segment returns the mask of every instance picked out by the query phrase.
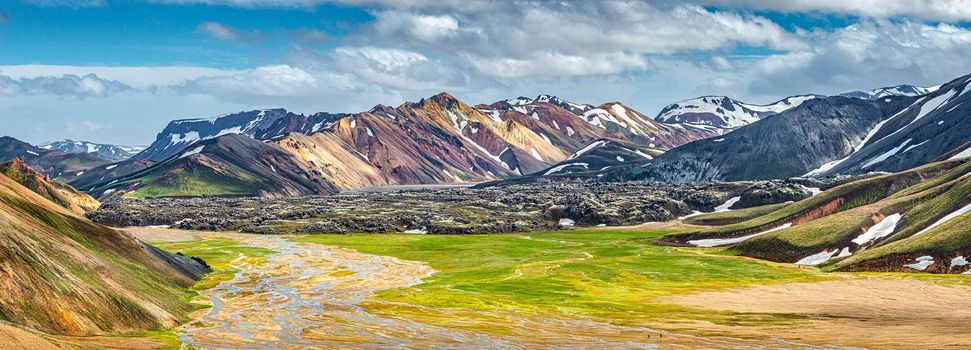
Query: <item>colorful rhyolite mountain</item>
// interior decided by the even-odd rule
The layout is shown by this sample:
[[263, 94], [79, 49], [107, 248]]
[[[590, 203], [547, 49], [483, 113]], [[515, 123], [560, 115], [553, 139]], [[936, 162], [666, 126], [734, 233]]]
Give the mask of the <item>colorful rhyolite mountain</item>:
[[88, 211], [97, 209], [100, 205], [98, 201], [87, 194], [81, 192], [65, 184], [52, 180], [29, 166], [24, 162], [22, 156], [8, 162], [0, 163], [0, 175], [4, 175], [38, 194], [48, 200], [71, 211], [76, 214], [81, 215]]
[[[777, 178], [805, 174], [859, 173], [874, 170], [899, 170], [926, 163], [968, 140], [959, 128], [948, 128], [947, 138], [930, 142], [930, 131], [900, 140], [909, 133], [886, 132], [905, 125], [901, 120], [912, 117], [927, 98], [911, 96], [927, 92], [939, 95], [951, 90], [948, 85], [940, 90], [907, 86], [877, 89], [855, 98], [808, 95], [789, 97], [768, 105], [747, 104], [724, 97], [707, 96], [672, 104], [652, 119], [617, 101], [598, 106], [574, 103], [551, 95], [517, 98], [472, 107], [445, 93], [395, 107], [379, 105], [364, 113], [298, 115], [282, 109], [254, 110], [208, 119], [177, 120], [170, 123], [147, 149], [130, 159], [118, 163], [78, 162], [75, 156], [25, 145], [17, 153], [44, 173], [97, 195], [159, 196], [170, 195], [280, 195], [326, 193], [351, 188], [386, 185], [489, 181], [527, 175], [576, 179], [588, 176], [601, 180], [650, 179], [668, 181], [728, 180]], [[211, 157], [190, 167], [178, 159], [201, 142], [239, 134], [270, 147], [265, 151], [288, 158], [291, 164], [274, 164], [268, 171], [266, 162], [228, 164], [228, 155], [241, 151], [249, 159], [262, 159], [255, 145], [225, 150], [226, 157]], [[891, 166], [893, 160], [879, 159], [896, 147], [901, 154], [917, 146], [933, 146], [934, 152]], [[565, 163], [578, 151], [595, 148], [599, 150], [587, 156], [597, 160], [597, 169], [580, 169]], [[868, 143], [867, 132], [882, 127], [873, 140], [896, 144], [869, 151], [851, 145]], [[605, 154], [636, 150], [658, 159], [636, 158], [637, 166], [621, 154], [607, 158]], [[939, 126], [960, 125], [963, 120], [952, 113], [938, 119]], [[199, 166], [211, 168], [207, 175], [186, 180], [184, 173]], [[278, 168], [291, 170], [298, 182], [279, 183]], [[863, 164], [847, 156], [853, 153], [862, 158], [879, 151]], [[241, 147], [243, 141], [214, 143], [219, 146]], [[44, 161], [47, 157], [70, 160]], [[591, 147], [599, 142], [609, 148]]]
[[[129, 234], [95, 224], [23, 186], [7, 176], [0, 176], [0, 256], [2, 260], [0, 291], [0, 332], [5, 336], [25, 332], [36, 335], [42, 333], [62, 335], [99, 335], [138, 332], [174, 327], [184, 321], [195, 308], [186, 301], [185, 290], [209, 268], [185, 256], [165, 253], [136, 239]], [[33, 343], [24, 347], [39, 346]]]
[[[86, 183], [78, 186], [100, 196], [281, 195], [327, 193], [350, 188], [385, 185], [488, 181], [536, 172], [562, 161], [594, 140], [608, 138], [640, 144], [660, 151], [702, 138], [718, 135], [718, 131], [711, 128], [660, 123], [620, 103], [614, 102], [595, 107], [570, 103], [554, 97], [542, 96], [535, 99], [506, 101], [472, 107], [445, 92], [413, 103], [406, 103], [397, 107], [377, 106], [366, 112], [346, 115], [316, 114], [308, 117], [279, 110], [264, 110], [239, 113], [208, 120], [173, 121], [151, 146], [134, 159], [163, 161], [150, 168], [118, 178], [108, 177], [95, 184]], [[231, 162], [231, 152], [245, 153], [248, 160], [265, 159], [266, 153], [289, 159], [293, 164], [273, 164], [272, 169], [266, 161]], [[223, 139], [228, 135], [241, 135], [250, 140], [245, 152], [239, 152], [243, 140], [221, 141], [206, 147], [205, 139]], [[280, 171], [293, 171], [295, 182], [279, 182]], [[213, 157], [207, 150], [225, 150], [225, 157]], [[265, 145], [262, 155], [250, 152], [258, 149], [253, 142]], [[201, 147], [197, 154], [185, 154]]]

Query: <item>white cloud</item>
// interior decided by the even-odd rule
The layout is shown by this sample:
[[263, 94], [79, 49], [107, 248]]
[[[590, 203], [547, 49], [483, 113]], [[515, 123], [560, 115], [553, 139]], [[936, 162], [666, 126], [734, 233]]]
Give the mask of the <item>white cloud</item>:
[[484, 74], [497, 77], [566, 75], [573, 76], [611, 74], [649, 69], [648, 56], [711, 50], [730, 50], [740, 46], [762, 46], [778, 50], [805, 49], [807, 45], [797, 36], [788, 32], [767, 18], [739, 13], [710, 11], [698, 6], [682, 4], [672, 6], [638, 1], [598, 2], [503, 2], [504, 9], [498, 11], [441, 13], [419, 8], [382, 10], [377, 12], [372, 34], [359, 39], [391, 46], [402, 46], [422, 52], [433, 52], [444, 58], [462, 57]]
[[80, 99], [92, 97], [106, 97], [121, 92], [131, 90], [131, 87], [118, 81], [103, 79], [94, 74], [89, 74], [82, 76], [67, 74], [59, 76], [42, 76], [27, 78], [14, 79], [8, 76], [0, 75], [0, 96], [29, 95], [51, 95], [73, 97]]
[[439, 40], [451, 37], [456, 35], [459, 28], [457, 19], [449, 15], [424, 15], [409, 13], [404, 13], [393, 11], [385, 11], [376, 13], [377, 20], [375, 26], [376, 30], [385, 35], [402, 33], [406, 36], [425, 42], [433, 43]]
[[207, 94], [232, 100], [245, 99], [253, 97], [272, 97], [305, 96], [316, 91], [319, 83], [318, 78], [303, 70], [287, 65], [274, 65], [261, 67], [235, 75], [211, 77], [203, 77], [183, 83], [175, 88], [184, 93]]
[[119, 81], [134, 88], [147, 90], [170, 85], [176, 85], [188, 80], [196, 79], [203, 76], [224, 76], [237, 74], [243, 71], [238, 70], [220, 69], [204, 67], [178, 66], [75, 66], [53, 65], [9, 65], [0, 67], [0, 75], [5, 75], [15, 79], [49, 76], [74, 75], [81, 76], [89, 74], [94, 74], [104, 79]]
[[810, 34], [815, 49], [770, 56], [755, 64], [747, 73], [753, 78], [750, 87], [752, 93], [761, 94], [802, 91], [832, 94], [848, 90], [871, 88], [905, 83], [912, 84], [938, 84], [971, 72], [971, 62], [966, 59], [971, 53], [971, 31], [948, 24], [931, 25], [910, 21], [865, 20], [859, 23], [831, 32], [818, 32]]
[[722, 71], [729, 70], [733, 68], [733, 64], [729, 60], [724, 57], [715, 55], [717, 56], [712, 56], [711, 60], [711, 64], [714, 69]]
[[816, 11], [878, 18], [901, 17], [934, 21], [971, 21], [971, 0], [840, 0], [789, 0], [785, 1], [773, 0], [705, 0], [701, 3], [730, 7], [737, 7], [761, 10], [771, 10], [787, 12], [799, 12]]
[[200, 24], [195, 31], [217, 40], [239, 43], [250, 42], [259, 40], [261, 36], [260, 31], [244, 32], [240, 31], [230, 26], [218, 22], [210, 21]]
[[645, 56], [621, 52], [601, 54], [597, 53], [579, 56], [567, 55], [551, 52], [537, 52], [530, 57], [522, 59], [504, 58], [486, 58], [471, 56], [467, 59], [471, 65], [486, 75], [503, 78], [527, 78], [539, 76], [572, 76], [616, 74], [632, 70], [644, 70], [651, 66]]

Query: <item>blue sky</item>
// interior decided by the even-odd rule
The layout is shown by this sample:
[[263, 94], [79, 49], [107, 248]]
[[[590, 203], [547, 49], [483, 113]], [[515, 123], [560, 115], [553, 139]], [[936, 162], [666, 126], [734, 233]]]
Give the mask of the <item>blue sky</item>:
[[526, 95], [553, 94], [578, 102], [595, 104], [619, 100], [651, 116], [669, 103], [702, 95], [726, 95], [751, 103], [766, 103], [794, 94], [827, 94], [899, 84], [936, 85], [971, 72], [970, 6], [960, 0], [920, 1], [747, 0], [557, 2], [426, 0], [8, 0], [0, 3], [0, 133], [36, 143], [66, 138], [125, 144], [148, 144], [170, 119], [209, 116], [255, 108], [282, 107], [301, 113], [362, 111], [376, 104], [395, 105], [446, 90], [472, 104]]

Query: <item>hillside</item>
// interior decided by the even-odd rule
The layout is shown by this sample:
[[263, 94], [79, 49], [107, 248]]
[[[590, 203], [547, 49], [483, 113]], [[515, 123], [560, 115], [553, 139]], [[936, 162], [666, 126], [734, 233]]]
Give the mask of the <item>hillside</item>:
[[914, 98], [902, 97], [871, 101], [841, 97], [829, 97], [809, 100], [799, 106], [743, 127], [722, 136], [696, 141], [669, 151], [659, 156], [648, 165], [622, 177], [626, 179], [644, 179], [681, 182], [717, 180], [727, 181], [761, 179], [777, 179], [803, 175], [829, 159], [841, 157], [852, 152], [854, 144], [859, 144], [876, 125], [911, 103]]
[[124, 233], [95, 224], [49, 201], [5, 176], [0, 176], [0, 256], [2, 260], [0, 291], [0, 319], [18, 326], [32, 328], [49, 334], [68, 335], [93, 335], [109, 333], [134, 332], [175, 326], [184, 320], [193, 307], [186, 303], [184, 288], [191, 286], [207, 268], [188, 258], [160, 252]]
[[112, 180], [105, 180], [92, 186], [88, 192], [101, 198], [116, 196], [139, 197], [209, 196], [286, 196], [333, 193], [337, 191], [332, 184], [320, 178], [318, 174], [304, 168], [294, 161], [291, 155], [275, 145], [237, 134], [228, 134], [215, 138], [195, 143], [187, 150], [149, 168]]
[[495, 181], [482, 184], [476, 187], [484, 187], [502, 185], [520, 184], [537, 182], [583, 180], [594, 179], [608, 181], [617, 179], [603, 176], [612, 175], [626, 173], [623, 169], [631, 169], [639, 167], [647, 163], [664, 152], [658, 149], [649, 148], [634, 143], [609, 139], [600, 139], [575, 152], [566, 159], [546, 169], [519, 177]]
[[51, 180], [42, 174], [31, 168], [24, 162], [22, 158], [15, 158], [14, 160], [0, 164], [0, 173], [38, 194], [46, 199], [79, 215], [83, 215], [85, 212], [97, 209], [101, 205], [98, 201], [90, 196], [77, 190], [70, 186], [56, 181]]
[[875, 171], [897, 172], [931, 162], [957, 149], [971, 140], [971, 104], [965, 103], [971, 100], [971, 94], [967, 93], [971, 82], [971, 74], [954, 80], [942, 86], [869, 129], [863, 141], [857, 142], [850, 153], [838, 157], [826, 158], [827, 162], [809, 172], [808, 175], [825, 175], [854, 174]]
[[971, 159], [964, 158], [951, 161], [934, 163], [907, 171], [864, 179], [833, 188], [815, 196], [785, 206], [742, 222], [694, 231], [667, 237], [663, 241], [671, 243], [705, 246], [734, 245], [733, 249], [741, 254], [774, 261], [823, 266], [826, 270], [919, 271], [946, 273], [962, 273], [968, 271], [962, 257], [971, 257], [971, 241], [965, 228], [971, 221], [971, 163]]

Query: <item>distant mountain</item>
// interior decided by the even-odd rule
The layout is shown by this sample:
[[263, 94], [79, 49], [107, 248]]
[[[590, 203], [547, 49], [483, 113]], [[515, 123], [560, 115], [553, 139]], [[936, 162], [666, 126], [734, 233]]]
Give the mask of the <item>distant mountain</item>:
[[125, 160], [131, 157], [144, 149], [144, 147], [134, 146], [123, 146], [104, 144], [100, 144], [84, 141], [76, 141], [67, 139], [38, 145], [38, 148], [49, 150], [57, 150], [66, 153], [87, 153], [106, 160], [114, 162]]
[[927, 87], [922, 87], [909, 85], [901, 85], [886, 87], [865, 91], [854, 91], [841, 94], [841, 96], [871, 100], [892, 96], [911, 96], [909, 97], [919, 96], [931, 93], [937, 90], [941, 86]]
[[785, 111], [812, 99], [822, 97], [818, 95], [801, 95], [788, 97], [779, 101], [766, 105], [746, 104], [724, 96], [705, 96], [678, 102], [665, 107], [660, 112], [654, 119], [669, 124], [684, 123], [710, 126], [725, 129], [732, 129], [753, 123], [765, 117]]
[[25, 163], [21, 157], [19, 157], [7, 162], [0, 163], [0, 175], [4, 175], [36, 193], [48, 200], [73, 212], [76, 214], [81, 215], [88, 211], [97, 209], [100, 205], [98, 201], [90, 196], [62, 183], [50, 179], [44, 175], [38, 172]]
[[268, 143], [243, 135], [230, 133], [218, 137], [193, 143], [190, 147], [168, 159], [141, 171], [91, 185], [94, 189], [85, 189], [90, 193], [104, 199], [121, 195], [133, 197], [221, 196], [288, 196], [335, 193], [338, 189], [311, 170], [307, 170], [294, 160], [293, 156], [272, 143]]
[[873, 171], [897, 172], [931, 162], [951, 152], [967, 149], [966, 143], [971, 142], [971, 102], [970, 84], [971, 74], [954, 80], [941, 86], [933, 92], [920, 98], [893, 115], [870, 128], [863, 139], [853, 144], [851, 151], [835, 157], [826, 157], [824, 162], [810, 171], [808, 175], [856, 174]]
[[111, 162], [87, 153], [67, 153], [57, 150], [50, 150], [39, 148], [11, 137], [3, 136], [0, 140], [0, 162], [8, 161], [20, 157], [34, 169], [50, 177], [64, 182], [68, 182], [82, 175], [87, 170]]
[[162, 161], [180, 152], [190, 145], [198, 141], [209, 139], [228, 134], [241, 134], [252, 136], [268, 128], [282, 118], [287, 117], [288, 113], [285, 109], [266, 109], [230, 114], [208, 119], [189, 119], [172, 121], [159, 133], [155, 141], [147, 148], [135, 156], [135, 158], [157, 162]]
[[167, 253], [139, 241], [129, 234], [95, 224], [54, 203], [7, 177], [0, 176], [0, 248], [3, 259], [2, 269], [3, 281], [0, 285], [0, 309], [4, 323], [30, 329], [31, 334], [45, 333], [61, 335], [84, 336], [141, 332], [175, 327], [182, 323], [196, 307], [187, 302], [185, 290], [210, 269], [191, 258]]

